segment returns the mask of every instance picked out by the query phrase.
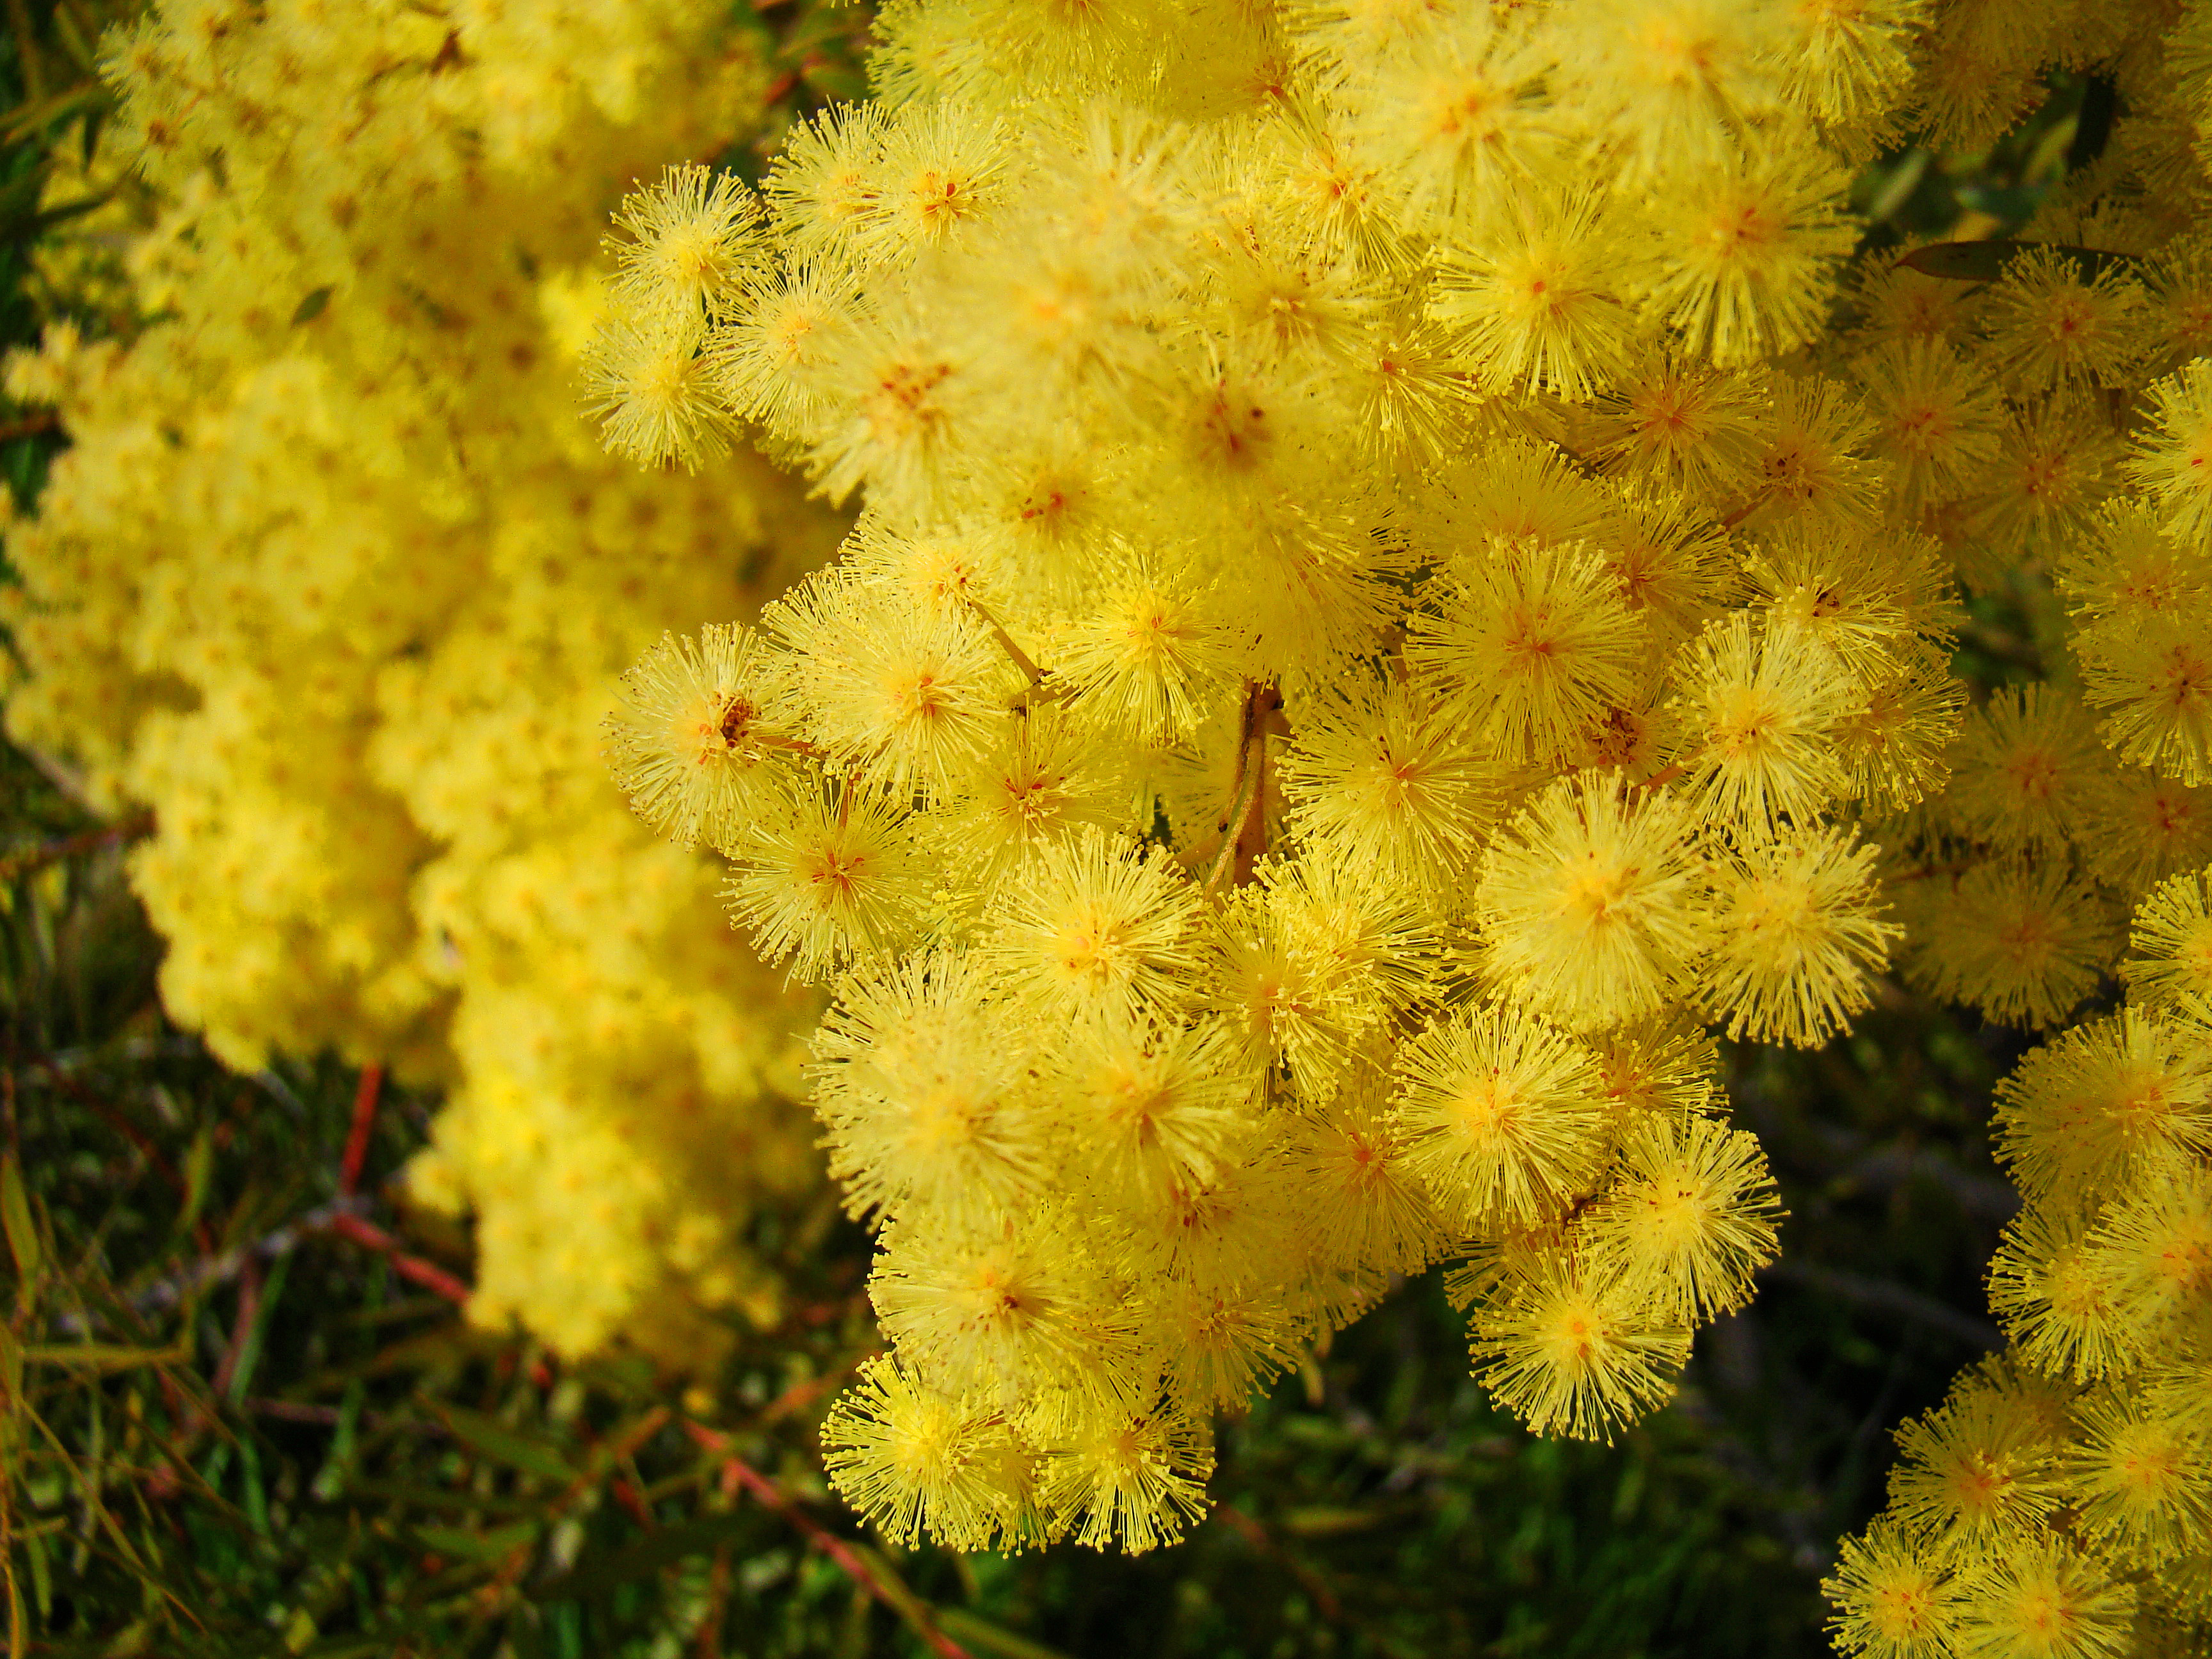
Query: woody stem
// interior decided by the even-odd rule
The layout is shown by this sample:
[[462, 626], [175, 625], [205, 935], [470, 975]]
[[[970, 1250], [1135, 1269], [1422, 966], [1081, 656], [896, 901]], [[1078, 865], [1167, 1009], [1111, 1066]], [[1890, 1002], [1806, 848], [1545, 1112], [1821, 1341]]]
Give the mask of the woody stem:
[[1033, 687], [1041, 686], [1045, 678], [1044, 672], [1013, 641], [1005, 629], [984, 606], [971, 596], [963, 596], [967, 604], [986, 624], [1002, 647]]
[[1248, 689], [1231, 803], [1220, 824], [1222, 839], [1207, 871], [1202, 889], [1211, 893], [1237, 868], [1240, 854], [1253, 840], [1255, 831], [1264, 821], [1266, 720], [1280, 703], [1270, 687], [1255, 684]]

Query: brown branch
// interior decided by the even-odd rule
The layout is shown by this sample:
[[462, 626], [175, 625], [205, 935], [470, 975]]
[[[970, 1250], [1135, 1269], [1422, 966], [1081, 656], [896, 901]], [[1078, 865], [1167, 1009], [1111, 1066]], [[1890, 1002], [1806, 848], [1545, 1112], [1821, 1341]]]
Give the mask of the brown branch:
[[349, 1136], [343, 1156], [337, 1190], [342, 1197], [352, 1195], [357, 1189], [380, 1094], [383, 1073], [382, 1066], [373, 1064], [363, 1068], [359, 1077]]
[[0, 425], [0, 442], [10, 441], [25, 437], [37, 435], [58, 429], [61, 422], [58, 411], [48, 410], [40, 412], [14, 422]]
[[237, 1303], [231, 1337], [210, 1386], [211, 1395], [219, 1400], [228, 1395], [238, 1365], [250, 1338], [259, 1308], [262, 1278], [257, 1261], [249, 1256], [240, 1276]]
[[113, 823], [82, 831], [0, 860], [0, 884], [6, 884], [47, 866], [112, 845], [141, 838], [153, 831], [155, 822], [152, 811], [142, 811]]
[[[250, 1245], [205, 1258], [131, 1296], [128, 1304], [136, 1312], [145, 1313], [175, 1305], [188, 1297], [245, 1274], [257, 1280], [260, 1265], [286, 1254], [317, 1232], [328, 1231], [388, 1256], [398, 1274], [457, 1305], [465, 1304], [471, 1293], [470, 1286], [440, 1267], [402, 1250], [399, 1241], [357, 1214], [358, 1199], [347, 1195], [284, 1224]], [[92, 1322], [82, 1314], [63, 1314], [55, 1322], [68, 1334], [88, 1334]]]
[[[148, 1136], [120, 1111], [72, 1077], [48, 1055], [33, 1054], [27, 1062], [44, 1073], [48, 1080], [97, 1115], [126, 1139], [148, 1160], [149, 1165], [180, 1195], [188, 1189], [183, 1176]], [[11, 1065], [21, 1066], [27, 1061], [12, 1041], [0, 1036], [0, 1042], [5, 1042]]]
[[[285, 1421], [336, 1428], [343, 1415], [338, 1407], [266, 1397], [247, 1396], [241, 1403], [246, 1411]], [[362, 1427], [374, 1429], [381, 1419], [374, 1414], [363, 1413], [361, 1419]]]
[[1247, 793], [1247, 803], [1229, 849], [1232, 855], [1231, 884], [1240, 885], [1250, 880], [1253, 866], [1267, 848], [1265, 800], [1267, 784], [1267, 732], [1264, 726], [1256, 730], [1252, 741], [1251, 770], [1254, 781]]
[[1891, 882], [1902, 883], [1938, 878], [1949, 878], [1960, 876], [1977, 867], [1978, 860], [1958, 860], [1947, 862], [1928, 863], [1900, 872], [1888, 878]]
[[1752, 495], [1744, 504], [1719, 520], [1719, 526], [1724, 531], [1733, 531], [1765, 502], [1771, 494], [1771, 489], [1762, 488]]
[[[568, 1515], [604, 1475], [612, 1474], [668, 1422], [673, 1413], [665, 1405], [653, 1408], [609, 1445], [604, 1443], [595, 1448], [590, 1467], [580, 1473], [554, 1500], [545, 1516], [550, 1522]], [[489, 1605], [511, 1592], [535, 1555], [535, 1540], [526, 1540], [510, 1551], [477, 1595]], [[618, 1501], [623, 1498], [627, 1484], [617, 1474], [610, 1482]], [[638, 1510], [649, 1533], [653, 1528], [641, 1504]]]
[[1761, 1269], [1759, 1278], [1795, 1283], [1887, 1314], [1899, 1316], [1940, 1332], [1976, 1352], [1993, 1352], [2004, 1347], [2004, 1335], [1995, 1325], [1900, 1284], [1806, 1261], [1784, 1259]]
[[768, 733], [749, 734], [748, 741], [757, 743], [766, 748], [780, 750], [812, 758], [823, 758], [826, 753], [821, 747], [803, 738], [782, 737]]
[[1218, 823], [1222, 842], [1212, 859], [1202, 884], [1203, 891], [1214, 892], [1227, 878], [1238, 884], [1249, 878], [1251, 863], [1265, 848], [1265, 814], [1266, 740], [1269, 720], [1281, 707], [1281, 697], [1273, 687], [1262, 684], [1248, 684], [1231, 805]]
[[1029, 681], [1032, 689], [1041, 687], [1047, 675], [1013, 641], [1008, 633], [988, 611], [971, 595], [963, 594], [965, 602], [986, 624], [1006, 653]]
[[434, 1264], [401, 1250], [396, 1238], [356, 1215], [341, 1211], [331, 1218], [331, 1231], [388, 1256], [396, 1273], [458, 1306], [465, 1304], [471, 1294], [470, 1285]]
[[1212, 1516], [1227, 1523], [1261, 1556], [1278, 1561], [1290, 1571], [1315, 1601], [1318, 1611], [1331, 1623], [1341, 1621], [1341, 1602], [1332, 1589], [1313, 1570], [1277, 1545], [1261, 1522], [1245, 1514], [1224, 1499], [1215, 1504]]
[[729, 1546], [726, 1543], [718, 1547], [713, 1558], [708, 1583], [708, 1607], [695, 1637], [696, 1659], [721, 1659], [720, 1632], [726, 1615], [732, 1577]]
[[1252, 754], [1249, 747], [1244, 750], [1247, 762], [1228, 816], [1222, 821], [1220, 846], [1211, 862], [1202, 884], [1202, 890], [1210, 893], [1218, 889], [1235, 867], [1249, 828], [1249, 820], [1262, 793], [1261, 767], [1249, 763]]
[[863, 1361], [881, 1350], [870, 1346], [847, 1357], [842, 1363], [815, 1377], [792, 1384], [762, 1408], [755, 1420], [757, 1425], [766, 1425], [799, 1411], [835, 1388]]
[[611, 1483], [610, 1491], [616, 1501], [648, 1534], [659, 1529], [637, 1487], [625, 1478], [617, 1477]]
[[15, 36], [19, 71], [23, 80], [27, 102], [34, 102], [46, 96], [46, 79], [42, 58], [38, 49], [34, 28], [25, 0], [9, 0], [9, 8]]
[[[358, 1205], [359, 1200], [345, 1199], [316, 1209], [280, 1226], [248, 1246], [242, 1246], [217, 1255], [211, 1252], [189, 1266], [157, 1280], [130, 1296], [126, 1304], [136, 1313], [147, 1314], [177, 1305], [187, 1297], [225, 1284], [246, 1270], [250, 1263], [270, 1261], [296, 1248], [305, 1237], [332, 1227], [334, 1218]], [[56, 1327], [66, 1334], [79, 1336], [90, 1334], [94, 1322], [82, 1314], [63, 1314], [56, 1317]]]
[[863, 1589], [906, 1621], [939, 1659], [974, 1659], [972, 1655], [945, 1635], [924, 1604], [902, 1584], [896, 1592], [846, 1543], [801, 1509], [781, 1487], [729, 1449], [729, 1437], [699, 1424], [685, 1422], [683, 1429], [702, 1449], [723, 1458], [721, 1472], [726, 1492], [741, 1488], [792, 1525]]

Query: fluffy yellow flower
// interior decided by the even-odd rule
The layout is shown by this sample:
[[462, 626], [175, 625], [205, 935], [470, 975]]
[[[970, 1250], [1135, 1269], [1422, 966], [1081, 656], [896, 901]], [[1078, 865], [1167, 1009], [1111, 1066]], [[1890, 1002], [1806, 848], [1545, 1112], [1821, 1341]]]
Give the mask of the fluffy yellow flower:
[[[112, 337], [88, 346], [58, 327], [9, 374], [57, 410], [73, 441], [30, 520], [9, 526], [9, 629], [30, 678], [8, 693], [10, 730], [85, 776], [103, 799], [151, 805], [161, 830], [134, 856], [133, 878], [167, 945], [162, 988], [171, 1012], [240, 1066], [331, 1050], [445, 1087], [445, 1103], [410, 1182], [428, 1203], [474, 1212], [473, 1317], [579, 1356], [626, 1342], [673, 1364], [711, 1364], [744, 1323], [778, 1318], [776, 1278], [744, 1244], [756, 1206], [787, 1204], [821, 1179], [793, 1069], [814, 999], [790, 993], [714, 919], [713, 863], [653, 840], [594, 762], [622, 665], [647, 653], [609, 734], [621, 773], [678, 841], [718, 839], [762, 797], [761, 750], [781, 738], [742, 626], [763, 600], [828, 554], [841, 527], [750, 453], [708, 456], [731, 423], [692, 351], [760, 248], [744, 192], [684, 169], [653, 210], [635, 203], [611, 264], [599, 246], [626, 188], [751, 126], [765, 76], [713, 7], [684, 1], [466, 9], [460, 52], [442, 52], [448, 28], [402, 6], [269, 8], [224, 0], [173, 0], [114, 40], [116, 115], [101, 127], [96, 166], [133, 179], [100, 223]], [[625, 373], [647, 372], [659, 413], [638, 446], [699, 466], [650, 477], [601, 453], [577, 405], [578, 359], [616, 302], [642, 289], [674, 291], [678, 347], [646, 327]]]
[[1630, 790], [1618, 774], [1588, 774], [1555, 782], [1492, 842], [1474, 903], [1487, 974], [1501, 990], [1572, 1028], [1608, 1025], [1655, 1012], [1680, 991], [1676, 981], [1705, 941], [1686, 815], [1680, 803], [1665, 793]]
[[1533, 1016], [1509, 1012], [1463, 1012], [1433, 1023], [1405, 1050], [1394, 1115], [1409, 1139], [1408, 1167], [1425, 1182], [1438, 1208], [1466, 1232], [1492, 1232], [1534, 1225], [1562, 1195], [1571, 1194], [1597, 1173], [1603, 1150], [1604, 1108], [1594, 1059], [1579, 1043]]

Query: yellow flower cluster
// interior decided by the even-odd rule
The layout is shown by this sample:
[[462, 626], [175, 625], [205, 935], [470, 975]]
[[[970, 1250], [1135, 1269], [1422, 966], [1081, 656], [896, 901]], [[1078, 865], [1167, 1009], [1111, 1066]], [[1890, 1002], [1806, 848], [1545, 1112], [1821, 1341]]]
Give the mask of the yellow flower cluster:
[[672, 1358], [710, 1352], [720, 1306], [771, 1318], [777, 1287], [742, 1243], [752, 1206], [819, 1180], [798, 1095], [796, 1039], [817, 1007], [760, 965], [717, 915], [711, 867], [647, 835], [605, 780], [597, 734], [618, 669], [665, 630], [747, 611], [830, 550], [840, 526], [754, 456], [726, 461], [691, 481], [648, 480], [605, 457], [575, 408], [576, 359], [601, 305], [594, 258], [608, 210], [637, 173], [743, 137], [765, 84], [756, 54], [731, 41], [714, 0], [174, 0], [109, 48], [123, 108], [95, 166], [143, 174], [160, 214], [127, 252], [127, 289], [91, 296], [150, 319], [131, 341], [87, 343], [64, 326], [9, 368], [14, 395], [58, 405], [70, 438], [34, 519], [9, 526], [6, 620], [29, 672], [9, 692], [9, 728], [107, 800], [151, 805], [159, 830], [133, 857], [134, 878], [169, 947], [161, 982], [170, 1008], [240, 1068], [330, 1047], [450, 1089], [416, 1193], [477, 1213], [478, 1319], [522, 1322], [569, 1353], [624, 1337]]
[[1887, 1510], [1862, 1537], [1848, 1540], [1830, 1586], [1840, 1645], [1881, 1659], [1948, 1659], [1951, 1655], [2194, 1653], [2212, 1616], [2212, 871], [2196, 871], [2161, 884], [2136, 912], [2125, 1008], [2071, 1029], [2030, 1054], [1998, 1091], [1997, 1150], [2024, 1196], [1990, 1270], [1990, 1302], [2012, 1340], [2009, 1352], [1967, 1372], [1939, 1409], [1905, 1426]]
[[2202, 622], [2212, 586], [2191, 453], [2212, 431], [2212, 386], [2199, 353], [2212, 345], [2212, 239], [2203, 228], [2208, 185], [2189, 151], [2196, 120], [2154, 33], [2110, 58], [2127, 110], [2099, 165], [2075, 176], [2037, 217], [2029, 250], [1956, 282], [1900, 265], [1867, 276], [1847, 337], [1880, 448], [1913, 481], [1916, 523], [1949, 549], [1968, 586], [1998, 591], [2014, 582], [2066, 658], [2057, 678], [2002, 690], [1972, 714], [1946, 760], [1950, 783], [1917, 810], [1881, 826], [1889, 892], [1908, 930], [1907, 978], [1934, 995], [1976, 1006], [1990, 1019], [2037, 1029], [2060, 1025], [2118, 964], [2128, 909], [2163, 878], [2212, 860], [2212, 657]]
[[[1030, 0], [895, 0], [880, 18], [872, 100], [796, 131], [758, 194], [704, 168], [678, 169], [625, 206], [614, 307], [590, 355], [609, 444], [647, 461], [705, 465], [745, 431], [865, 513], [838, 560], [762, 612], [649, 653], [611, 729], [617, 773], [650, 823], [728, 858], [727, 903], [767, 955], [836, 992], [816, 1044], [815, 1102], [852, 1209], [880, 1230], [873, 1298], [891, 1347], [832, 1413], [823, 1437], [840, 1489], [888, 1533], [972, 1547], [1063, 1536], [1141, 1550], [1203, 1511], [1211, 1422], [1408, 1273], [1449, 1257], [1483, 1382], [1536, 1430], [1604, 1438], [1669, 1395], [1694, 1326], [1741, 1302], [1775, 1246], [1776, 1200], [1757, 1145], [1722, 1119], [1708, 1034], [1816, 1044], [1864, 1008], [1895, 936], [1864, 822], [1916, 814], [1946, 780], [1966, 698], [1949, 673], [1960, 523], [2045, 522], [2005, 494], [2006, 411], [1919, 319], [1957, 311], [1960, 285], [1908, 271], [1847, 293], [1849, 169], [1915, 122], [2008, 120], [2003, 52], [2138, 52], [2151, 19], [1907, 0], [1775, 7], [1731, 0], [1364, 0], [1066, 7]], [[2021, 382], [2018, 420], [2051, 426], [2051, 388]], [[1923, 419], [1917, 402], [1959, 386], [1984, 403]]]
[[[1934, 432], [1976, 433], [1979, 489], [1930, 514], [1929, 529], [1960, 545], [1966, 577], [2045, 599], [2075, 673], [1997, 693], [1967, 721], [1946, 789], [1888, 836], [1901, 850], [1887, 875], [1913, 934], [1908, 975], [1925, 988], [2025, 1027], [2060, 1027], [2116, 973], [2128, 990], [2120, 1010], [2072, 1025], [2030, 1054], [1997, 1091], [1996, 1149], [2024, 1200], [1989, 1270], [1989, 1298], [2011, 1346], [1964, 1375], [1941, 1407], [1903, 1428], [1887, 1510], [1844, 1550], [1829, 1588], [1839, 1646], [1878, 1659], [2029, 1655], [2060, 1659], [2202, 1652], [2212, 1620], [2212, 239], [2203, 142], [2212, 132], [2212, 11], [2191, 6], [2170, 33], [2075, 57], [2115, 81], [2125, 111], [2106, 155], [2046, 206], [2027, 233], [2040, 246], [2010, 260], [1987, 286], [1948, 290], [1903, 272], [1867, 284], [1862, 328], [1881, 337], [1890, 441], [1916, 449]], [[2027, 70], [2067, 54], [2015, 40], [2005, 49]]]

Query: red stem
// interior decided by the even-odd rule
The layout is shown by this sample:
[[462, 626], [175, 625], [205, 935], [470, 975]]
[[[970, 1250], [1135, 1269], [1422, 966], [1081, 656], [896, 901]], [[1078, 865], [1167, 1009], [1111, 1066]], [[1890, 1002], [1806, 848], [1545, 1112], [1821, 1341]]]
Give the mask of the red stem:
[[[33, 1054], [28, 1059], [57, 1086], [88, 1108], [133, 1145], [146, 1158], [150, 1166], [180, 1195], [187, 1190], [184, 1177], [144, 1132], [131, 1122], [122, 1113], [63, 1070], [58, 1063], [44, 1054]], [[6, 1044], [11, 1060], [21, 1065], [23, 1057], [11, 1042]]]
[[58, 412], [50, 410], [27, 416], [0, 427], [0, 443], [58, 429], [60, 424]]
[[262, 1281], [258, 1262], [249, 1257], [240, 1272], [232, 1337], [210, 1384], [210, 1393], [218, 1400], [227, 1395], [252, 1328], [258, 1308]]
[[99, 827], [52, 841], [0, 860], [0, 883], [6, 883], [51, 864], [151, 834], [154, 825], [153, 814], [142, 811], [113, 824]]
[[[944, 1633], [919, 1606], [908, 1613], [889, 1594], [867, 1565], [844, 1542], [797, 1506], [778, 1486], [734, 1453], [726, 1454], [721, 1470], [726, 1491], [741, 1486], [757, 1499], [789, 1522], [853, 1580], [894, 1613], [902, 1613], [931, 1650], [943, 1659], [973, 1659], [973, 1656]], [[729, 1438], [700, 1425], [686, 1422], [683, 1428], [702, 1448], [714, 1453], [725, 1453]]]
[[398, 1240], [361, 1218], [342, 1213], [331, 1219], [332, 1231], [388, 1256], [397, 1273], [457, 1305], [466, 1304], [471, 1292], [468, 1285], [431, 1263], [400, 1250]]
[[617, 1502], [648, 1533], [657, 1530], [656, 1524], [636, 1488], [627, 1480], [618, 1477], [611, 1482], [611, 1491]]
[[341, 1165], [338, 1190], [341, 1196], [351, 1196], [358, 1186], [379, 1101], [383, 1073], [382, 1066], [372, 1064], [362, 1070], [358, 1082], [350, 1128]]
[[1218, 1501], [1212, 1515], [1233, 1528], [1257, 1553], [1279, 1561], [1289, 1569], [1314, 1599], [1317, 1607], [1326, 1620], [1334, 1624], [1341, 1619], [1340, 1600], [1316, 1572], [1276, 1545], [1264, 1526], [1226, 1501]]

